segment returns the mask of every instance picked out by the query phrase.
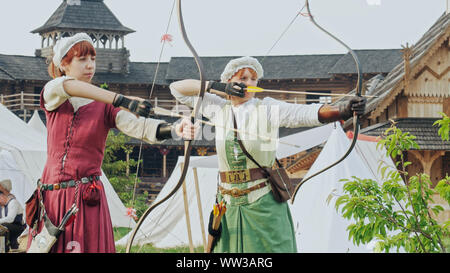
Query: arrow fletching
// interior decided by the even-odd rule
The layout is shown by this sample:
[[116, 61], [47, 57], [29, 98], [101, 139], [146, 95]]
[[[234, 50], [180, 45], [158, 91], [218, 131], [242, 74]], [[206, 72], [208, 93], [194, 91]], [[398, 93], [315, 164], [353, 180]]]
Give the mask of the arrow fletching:
[[248, 92], [263, 92], [264, 90], [264, 89], [259, 87], [253, 86], [248, 86], [244, 89]]

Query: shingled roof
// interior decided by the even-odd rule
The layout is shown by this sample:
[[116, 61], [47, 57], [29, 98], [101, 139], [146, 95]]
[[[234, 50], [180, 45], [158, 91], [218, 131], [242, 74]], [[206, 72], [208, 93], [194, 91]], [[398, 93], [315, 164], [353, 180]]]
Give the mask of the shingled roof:
[[1, 66], [0, 67], [0, 80], [14, 80], [14, 78], [9, 75], [10, 74], [6, 72], [6, 70], [5, 72]]
[[[450, 150], [450, 141], [443, 141], [438, 134], [439, 126], [433, 126], [433, 123], [439, 119], [435, 118], [400, 118], [393, 121], [396, 122], [396, 127], [404, 132], [408, 132], [416, 137], [415, 141], [416, 141], [420, 148], [420, 150]], [[376, 124], [372, 126], [362, 129], [360, 133], [372, 136], [381, 136], [383, 132], [391, 126], [391, 122], [386, 122], [384, 123]]]
[[[264, 80], [303, 79], [326, 79], [330, 78], [335, 74], [352, 74], [356, 73], [355, 65], [353, 59], [349, 53], [347, 54], [332, 54], [298, 55], [273, 56], [261, 57], [255, 57], [262, 63], [264, 70]], [[373, 50], [354, 50], [362, 65], [363, 73], [389, 73], [401, 60], [401, 49], [375, 49]], [[173, 57], [170, 61], [166, 77], [167, 80], [177, 80], [191, 78], [199, 78], [199, 73], [194, 58], [190, 57]], [[226, 65], [231, 60], [240, 56], [227, 56], [225, 57], [201, 57], [206, 73], [207, 80], [219, 80], [222, 72]]]
[[[134, 62], [129, 62], [129, 74], [115, 73], [96, 73], [96, 74], [93, 80], [95, 82], [101, 82], [123, 84], [152, 84], [153, 82], [158, 64], [156, 63]], [[166, 85], [170, 84], [166, 81], [165, 77], [168, 66], [168, 63], [160, 63], [159, 66], [156, 77], [155, 84], [160, 85]]]
[[[379, 49], [375, 50], [354, 50], [361, 64], [362, 72], [365, 73], [388, 73], [397, 65], [402, 61], [402, 53], [400, 49]], [[328, 72], [332, 74], [345, 74], [352, 73], [352, 74], [356, 72], [356, 68], [354, 60], [350, 53], [348, 53], [337, 61], [334, 65]]]
[[[14, 55], [8, 55], [0, 54], [0, 70], [11, 79], [16, 80], [34, 80], [47, 81], [51, 79], [47, 72], [47, 66], [45, 58], [37, 57]], [[0, 71], [0, 79], [2, 77]]]
[[[331, 78], [334, 73], [356, 73], [354, 72], [347, 72], [345, 68], [338, 70], [338, 64], [346, 65], [346, 61], [347, 55], [339, 54], [333, 54], [329, 55], [300, 55], [278, 56], [269, 56], [262, 62], [263, 58], [257, 57], [263, 64], [265, 71], [263, 80], [304, 79], [324, 79]], [[9, 55], [0, 54], [0, 72], [0, 79], [9, 79], [8, 74], [13, 75], [13, 78], [19, 80], [50, 80], [47, 74], [47, 66], [44, 58], [27, 56]], [[93, 82], [101, 82], [131, 84], [151, 84], [155, 75], [157, 63], [153, 62], [129, 62], [129, 74], [113, 73], [97, 73]], [[162, 85], [167, 85], [171, 82], [176, 80], [200, 77], [193, 57], [172, 57], [170, 61], [160, 63], [155, 84]], [[371, 65], [365, 65], [365, 73], [388, 73], [391, 64], [383, 64], [387, 61], [381, 56], [396, 56], [396, 50], [368, 50], [370, 53], [360, 53], [363, 55], [371, 57]], [[223, 57], [201, 57], [204, 64], [206, 76], [207, 80], [220, 80], [221, 73], [228, 61], [238, 57], [234, 56], [227, 56]], [[354, 61], [349, 59], [349, 64]], [[374, 68], [373, 72], [368, 68]], [[376, 60], [376, 55], [380, 58]], [[378, 68], [382, 66], [382, 71]], [[377, 54], [378, 51], [382, 52]]]
[[[92, 0], [70, 1], [64, 0], [63, 2], [51, 16], [44, 25], [30, 32], [33, 33], [40, 33], [40, 34], [56, 30], [70, 30], [93, 31], [91, 30], [116, 32], [125, 34], [135, 32], [135, 31], [122, 25], [120, 22], [104, 3], [103, 0]], [[80, 4], [75, 4], [77, 2]]]
[[[417, 69], [417, 65], [422, 58], [426, 56], [431, 47], [449, 35], [450, 31], [450, 13], [446, 14], [444, 13], [428, 31], [420, 38], [418, 42], [411, 47], [410, 70]], [[396, 88], [402, 84], [405, 73], [404, 68], [404, 60], [402, 59], [390, 72], [386, 77], [384, 81], [380, 82], [372, 93], [374, 95], [379, 97], [374, 99], [369, 99], [366, 109], [366, 113], [372, 112], [383, 103], [384, 107], [380, 108], [384, 108], [390, 103], [385, 100], [389, 97], [394, 98], [396, 94], [390, 94], [396, 90], [397, 94], [401, 91], [401, 88]], [[385, 110], [383, 109], [378, 109], [378, 112]]]
[[[52, 80], [48, 74], [46, 60], [45, 58], [37, 57], [14, 55], [8, 55], [0, 54], [0, 80], [34, 80], [47, 81]], [[109, 83], [132, 84], [152, 84], [156, 69], [158, 63], [131, 62], [129, 67], [130, 73], [128, 74], [116, 73], [96, 73], [93, 82], [100, 83], [106, 82]], [[161, 63], [159, 66], [156, 81], [155, 83], [159, 85], [166, 85], [168, 84], [164, 77], [167, 69], [168, 63]]]

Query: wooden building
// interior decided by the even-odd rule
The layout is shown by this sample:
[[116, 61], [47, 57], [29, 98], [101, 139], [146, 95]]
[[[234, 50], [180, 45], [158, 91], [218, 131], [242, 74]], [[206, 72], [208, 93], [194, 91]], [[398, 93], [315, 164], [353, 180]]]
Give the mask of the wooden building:
[[[361, 133], [371, 136], [379, 136], [390, 127], [392, 121], [404, 132], [408, 132], [417, 137], [416, 141], [420, 149], [411, 149], [406, 155], [406, 160], [413, 162], [408, 168], [408, 172], [412, 174], [423, 172], [430, 176], [434, 186], [441, 179], [450, 173], [450, 142], [442, 140], [438, 133], [438, 127], [432, 125], [436, 120], [441, 118], [439, 111], [450, 116], [450, 13], [444, 13], [426, 33], [413, 46], [405, 45], [402, 49], [402, 58], [386, 76], [378, 75], [365, 82], [364, 87], [367, 95], [373, 95], [378, 97], [368, 99], [366, 113], [362, 119], [362, 128]], [[303, 178], [320, 151], [316, 150], [298, 155], [298, 159], [289, 165], [287, 169], [291, 172], [292, 177]], [[435, 195], [435, 201], [446, 207], [446, 211], [439, 216], [440, 221], [450, 218], [450, 210], [445, 202]], [[344, 127], [351, 129], [351, 125], [348, 121]]]
[[[32, 110], [39, 109], [38, 97], [45, 83], [51, 79], [47, 72], [47, 57], [51, 56], [53, 46], [58, 39], [80, 32], [86, 32], [93, 38], [97, 52], [97, 71], [93, 81], [96, 85], [107, 83], [110, 90], [126, 95], [150, 98], [154, 105], [177, 110], [179, 106], [173, 98], [168, 87], [172, 81], [199, 77], [193, 57], [172, 57], [170, 61], [159, 64], [155, 62], [130, 62], [129, 57], [132, 53], [125, 47], [126, 35], [135, 31], [122, 25], [102, 0], [64, 1], [43, 25], [31, 32], [41, 36], [41, 44], [34, 56], [5, 55], [0, 53], [0, 102], [26, 121], [31, 116]], [[396, 119], [400, 126], [419, 134], [419, 141], [423, 141], [425, 149], [412, 151], [408, 156], [417, 162], [414, 168], [448, 173], [449, 144], [428, 138], [438, 130], [428, 124], [437, 118], [437, 111], [449, 112], [449, 15], [444, 14], [415, 45], [401, 49], [377, 49], [355, 50], [362, 65], [366, 92], [380, 97], [369, 101], [366, 114], [362, 120], [365, 134], [378, 135], [389, 119]], [[357, 76], [351, 54], [317, 54], [313, 55], [300, 55], [256, 57], [262, 62], [265, 74], [259, 85], [268, 89], [314, 92], [318, 95], [265, 93], [264, 95], [294, 103], [334, 102], [328, 93], [349, 93], [355, 88]], [[163, 183], [171, 173], [179, 155], [183, 154], [183, 142], [170, 140], [160, 145], [143, 144], [144, 163], [140, 175], [144, 181]], [[301, 179], [321, 149], [317, 149], [283, 159], [283, 164], [292, 172], [292, 176]], [[221, 56], [217, 57], [202, 57], [206, 70], [206, 79], [219, 80], [222, 71], [228, 61], [239, 56]], [[201, 140], [194, 143], [193, 155], [209, 155], [215, 153], [214, 140]], [[279, 130], [281, 136], [292, 134], [309, 128], [283, 129]], [[131, 143], [138, 146], [141, 141], [133, 139]], [[416, 128], [422, 128], [423, 139], [419, 133]], [[172, 121], [170, 117], [156, 117]], [[137, 157], [138, 147], [132, 155]]]

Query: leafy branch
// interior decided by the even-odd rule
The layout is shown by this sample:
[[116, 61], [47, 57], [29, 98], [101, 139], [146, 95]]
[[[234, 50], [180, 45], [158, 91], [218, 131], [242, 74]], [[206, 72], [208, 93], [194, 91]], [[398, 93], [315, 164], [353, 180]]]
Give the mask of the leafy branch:
[[[336, 210], [341, 212], [342, 216], [347, 219], [352, 219], [356, 222], [349, 225], [347, 229], [354, 244], [368, 243], [377, 239], [376, 250], [388, 252], [395, 248], [398, 252], [401, 248], [407, 252], [447, 252], [443, 238], [449, 238], [450, 232], [450, 220], [440, 224], [432, 217], [432, 213], [437, 215], [444, 210], [442, 206], [433, 205], [433, 196], [438, 194], [449, 203], [450, 199], [450, 178], [447, 174], [437, 185], [433, 190], [429, 175], [422, 173], [410, 175], [406, 169], [412, 163], [405, 160], [405, 155], [409, 149], [419, 149], [414, 136], [397, 128], [394, 121], [391, 126], [384, 132], [383, 137], [377, 144], [378, 149], [385, 148], [387, 156], [391, 157], [396, 161], [394, 169], [385, 162], [380, 162], [378, 170], [382, 177], [383, 183], [380, 185], [372, 179], [363, 179], [355, 177], [341, 180], [344, 184], [343, 189], [344, 194], [338, 197], [335, 204]], [[434, 123], [440, 126], [439, 133], [443, 141], [448, 140], [449, 130], [449, 117], [442, 113], [443, 119]]]

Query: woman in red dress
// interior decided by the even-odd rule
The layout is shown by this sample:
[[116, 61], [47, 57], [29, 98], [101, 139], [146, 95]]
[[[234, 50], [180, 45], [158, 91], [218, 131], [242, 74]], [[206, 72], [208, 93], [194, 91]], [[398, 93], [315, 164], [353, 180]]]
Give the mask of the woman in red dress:
[[[112, 223], [105, 193], [102, 182], [99, 180], [107, 135], [111, 128], [116, 128], [128, 135], [152, 143], [157, 143], [171, 137], [173, 132], [185, 138], [192, 138], [194, 128], [187, 118], [175, 126], [160, 120], [147, 118], [151, 108], [150, 102], [134, 97], [127, 97], [96, 87], [90, 83], [94, 75], [96, 53], [91, 39], [86, 33], [79, 33], [74, 36], [60, 39], [54, 47], [54, 56], [49, 67], [49, 73], [53, 79], [46, 84], [41, 95], [41, 108], [46, 112], [48, 138], [47, 161], [40, 182], [45, 207], [48, 217], [55, 226], [59, 225], [66, 212], [75, 204], [79, 210], [73, 222], [67, 225], [50, 252], [110, 253], [115, 251]], [[32, 236], [28, 236], [30, 245]]]

